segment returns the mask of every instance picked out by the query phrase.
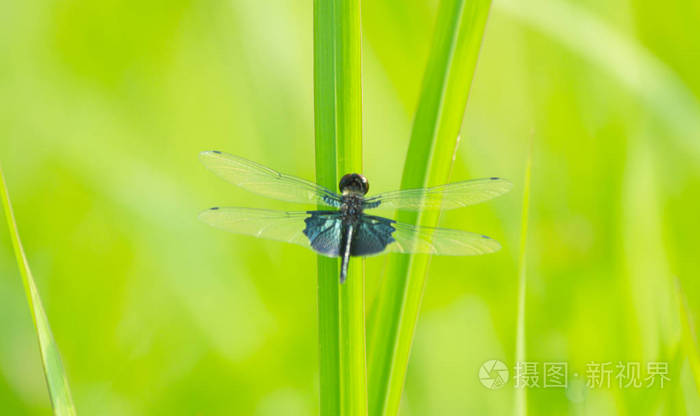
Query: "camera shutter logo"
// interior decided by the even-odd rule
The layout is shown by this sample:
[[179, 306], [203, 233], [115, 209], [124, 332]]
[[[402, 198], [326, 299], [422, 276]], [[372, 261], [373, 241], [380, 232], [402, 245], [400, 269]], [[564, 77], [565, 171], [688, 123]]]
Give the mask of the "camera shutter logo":
[[483, 363], [479, 370], [479, 378], [482, 385], [489, 389], [496, 390], [494, 389], [499, 389], [505, 385], [509, 378], [509, 372], [507, 366], [502, 361], [496, 360], [490, 360], [484, 363]]

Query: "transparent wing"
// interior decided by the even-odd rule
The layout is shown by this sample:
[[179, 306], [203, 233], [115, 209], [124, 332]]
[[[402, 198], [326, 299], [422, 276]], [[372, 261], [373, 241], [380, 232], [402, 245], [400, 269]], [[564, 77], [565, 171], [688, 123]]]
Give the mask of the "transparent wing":
[[306, 212], [287, 212], [283, 211], [232, 207], [214, 207], [199, 214], [200, 220], [214, 227], [227, 231], [240, 234], [297, 244], [305, 247], [310, 248], [309, 239], [304, 235], [305, 223], [305, 218], [310, 215]]
[[380, 208], [411, 210], [436, 209], [453, 209], [467, 206], [483, 202], [501, 195], [507, 192], [512, 188], [512, 184], [504, 179], [494, 177], [470, 180], [443, 185], [429, 188], [411, 189], [394, 191], [381, 194], [365, 199], [364, 205], [366, 209], [382, 207]]
[[396, 229], [392, 236], [395, 241], [387, 246], [387, 251], [402, 253], [414, 253], [459, 256], [488, 254], [500, 250], [500, 244], [489, 237], [482, 235], [465, 231], [442, 228], [425, 227], [415, 226], [398, 222], [390, 224]]
[[200, 153], [200, 159], [207, 168], [224, 179], [247, 190], [264, 196], [289, 202], [317, 204], [321, 203], [335, 207], [340, 206], [340, 197], [329, 189], [303, 179], [281, 173], [246, 159], [218, 151], [206, 151]]

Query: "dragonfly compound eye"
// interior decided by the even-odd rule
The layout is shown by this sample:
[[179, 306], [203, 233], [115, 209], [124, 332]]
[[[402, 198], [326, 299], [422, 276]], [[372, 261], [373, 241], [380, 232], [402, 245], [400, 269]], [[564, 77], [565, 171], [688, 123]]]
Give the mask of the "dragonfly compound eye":
[[359, 174], [354, 173], [350, 174], [347, 174], [342, 177], [339, 183], [339, 188], [341, 192], [349, 191], [354, 192], [359, 192], [363, 194], [367, 193], [369, 189], [369, 184], [367, 179], [363, 176]]

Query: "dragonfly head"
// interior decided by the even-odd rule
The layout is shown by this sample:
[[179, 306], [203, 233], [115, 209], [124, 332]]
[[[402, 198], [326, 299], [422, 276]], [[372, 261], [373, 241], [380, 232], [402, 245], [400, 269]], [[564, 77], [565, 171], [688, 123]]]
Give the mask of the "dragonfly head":
[[366, 194], [369, 189], [369, 183], [367, 179], [363, 176], [355, 173], [350, 173], [352, 174], [347, 174], [342, 177], [339, 183], [339, 190], [344, 194], [348, 192]]

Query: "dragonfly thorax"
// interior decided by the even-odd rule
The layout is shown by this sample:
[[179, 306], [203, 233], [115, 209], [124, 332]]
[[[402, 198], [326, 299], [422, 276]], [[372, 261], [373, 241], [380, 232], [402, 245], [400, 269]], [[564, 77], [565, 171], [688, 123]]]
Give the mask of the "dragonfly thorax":
[[362, 195], [357, 193], [350, 192], [348, 193], [344, 193], [342, 197], [342, 203], [339, 209], [340, 210], [342, 219], [348, 221], [355, 222], [363, 212], [363, 201], [364, 199]]
[[339, 188], [342, 194], [342, 203], [340, 208], [342, 219], [346, 222], [356, 223], [362, 213], [363, 209], [364, 195], [369, 191], [369, 182], [364, 176], [356, 173], [351, 173], [343, 176], [339, 183]]

